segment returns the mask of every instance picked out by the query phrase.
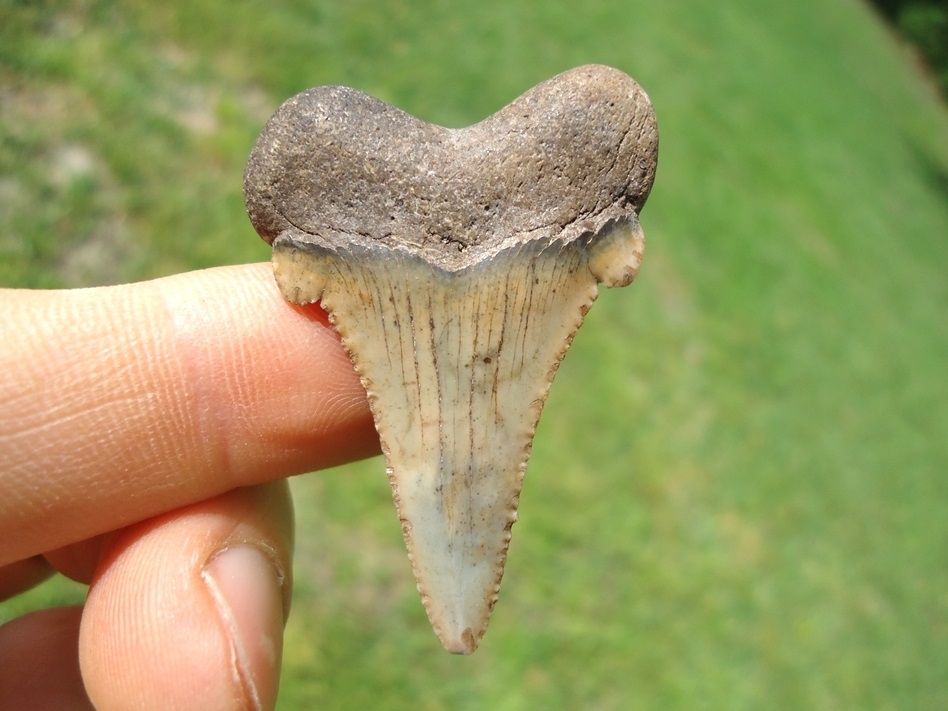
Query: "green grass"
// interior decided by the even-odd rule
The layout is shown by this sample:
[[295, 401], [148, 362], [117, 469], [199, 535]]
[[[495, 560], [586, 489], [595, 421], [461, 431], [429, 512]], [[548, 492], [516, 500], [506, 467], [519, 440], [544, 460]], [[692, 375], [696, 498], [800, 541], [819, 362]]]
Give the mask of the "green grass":
[[[0, 284], [35, 287], [117, 282], [230, 262], [267, 259], [267, 251], [244, 217], [240, 191], [243, 162], [266, 116], [288, 95], [320, 82], [354, 85], [431, 121], [457, 126], [477, 121], [548, 75], [585, 62], [611, 63], [638, 78], [654, 99], [662, 137], [658, 182], [642, 217], [649, 243], [641, 276], [631, 288], [602, 294], [560, 371], [538, 431], [500, 601], [482, 648], [470, 659], [442, 653], [417, 600], [380, 459], [296, 480], [300, 526], [296, 597], [288, 634], [281, 708], [378, 709], [936, 709], [948, 707], [948, 126], [948, 112], [880, 20], [856, 0], [781, 2], [446, 2], [142, 2], [22, 3], [0, 2]], [[0, 617], [71, 595], [54, 584], [0, 607]]]

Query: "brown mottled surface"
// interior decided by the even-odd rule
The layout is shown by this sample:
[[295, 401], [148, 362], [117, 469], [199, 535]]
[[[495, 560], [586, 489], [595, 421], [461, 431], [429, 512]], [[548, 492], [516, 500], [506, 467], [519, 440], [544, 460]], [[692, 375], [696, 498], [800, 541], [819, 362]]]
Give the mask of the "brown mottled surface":
[[271, 118], [257, 142], [247, 166], [244, 189], [249, 215], [259, 233], [271, 244], [281, 233], [296, 245], [311, 243], [327, 247], [355, 243], [408, 249], [449, 271], [469, 266], [507, 245], [533, 239], [573, 240], [585, 232], [598, 232], [607, 221], [637, 215], [648, 195], [656, 171], [658, 135], [649, 98], [634, 80], [618, 70], [593, 64], [568, 71], [542, 83], [484, 121], [465, 129], [449, 129], [430, 124], [354, 89], [332, 86], [312, 88], [288, 100]]

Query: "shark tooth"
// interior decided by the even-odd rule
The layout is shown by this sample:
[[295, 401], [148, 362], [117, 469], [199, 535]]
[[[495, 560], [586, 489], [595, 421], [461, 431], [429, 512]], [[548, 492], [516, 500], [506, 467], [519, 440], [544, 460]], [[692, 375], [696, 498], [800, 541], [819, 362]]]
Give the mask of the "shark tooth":
[[294, 304], [322, 303], [366, 388], [387, 465], [387, 472], [420, 595], [433, 628], [448, 652], [471, 653], [478, 647], [497, 597], [533, 436], [553, 377], [601, 284], [624, 287], [636, 276], [645, 246], [638, 216], [651, 188], [657, 164], [658, 135], [650, 99], [636, 82], [618, 70], [593, 64], [568, 71], [538, 85], [489, 118], [468, 128], [451, 129], [429, 124], [352, 88], [333, 86], [313, 88], [287, 100], [267, 123], [249, 158], [243, 185], [248, 213], [258, 233], [272, 245], [275, 277], [286, 299]]

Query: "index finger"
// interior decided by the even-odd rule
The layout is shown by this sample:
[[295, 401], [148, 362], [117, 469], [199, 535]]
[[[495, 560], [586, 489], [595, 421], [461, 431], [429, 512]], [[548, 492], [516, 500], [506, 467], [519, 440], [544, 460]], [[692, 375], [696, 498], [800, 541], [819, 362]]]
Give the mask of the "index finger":
[[0, 328], [0, 565], [86, 538], [237, 487], [326, 467], [379, 452], [364, 390], [323, 311], [316, 306], [301, 308], [286, 304], [275, 285], [269, 265], [257, 264], [194, 272], [140, 284], [67, 291], [2, 291], [4, 313]]

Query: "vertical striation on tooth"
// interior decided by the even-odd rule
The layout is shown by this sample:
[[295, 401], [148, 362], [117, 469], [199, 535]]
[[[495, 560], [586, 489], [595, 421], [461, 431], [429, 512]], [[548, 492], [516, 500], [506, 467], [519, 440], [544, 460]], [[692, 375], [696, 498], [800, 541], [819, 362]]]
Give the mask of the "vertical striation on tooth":
[[647, 95], [626, 75], [605, 67], [581, 67], [544, 83], [479, 125], [454, 131], [426, 124], [360, 93], [327, 86], [292, 99], [274, 116], [252, 153], [244, 183], [248, 209], [256, 228], [273, 246], [274, 275], [287, 300], [300, 304], [320, 302], [329, 314], [366, 388], [387, 463], [387, 471], [417, 583], [429, 620], [445, 648], [454, 653], [472, 653], [482, 639], [499, 589], [533, 435], [556, 370], [598, 292], [598, 285], [626, 286], [637, 274], [645, 243], [637, 218], [653, 181], [657, 152], [657, 133]]

